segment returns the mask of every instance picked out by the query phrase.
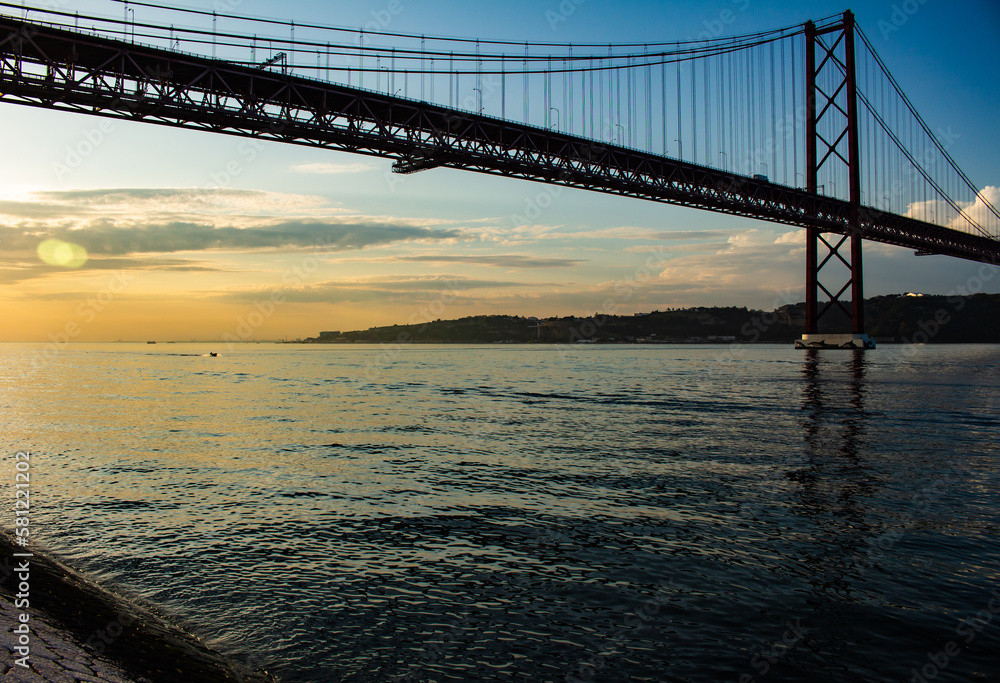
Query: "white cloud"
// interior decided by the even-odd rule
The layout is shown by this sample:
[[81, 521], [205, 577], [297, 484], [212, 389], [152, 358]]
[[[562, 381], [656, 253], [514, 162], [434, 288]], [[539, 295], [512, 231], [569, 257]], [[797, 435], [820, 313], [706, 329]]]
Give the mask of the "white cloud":
[[775, 240], [774, 244], [804, 245], [806, 240], [806, 231], [803, 229], [798, 229], [780, 234]]
[[905, 214], [908, 217], [937, 224], [943, 224], [950, 228], [964, 232], [981, 233], [969, 222], [969, 218], [993, 235], [997, 235], [998, 219], [991, 209], [995, 210], [1000, 204], [1000, 186], [987, 186], [978, 192], [975, 200], [964, 202], [955, 202], [964, 215], [943, 200], [935, 199], [910, 203]]
[[757, 228], [753, 228], [731, 235], [728, 240], [726, 251], [744, 250], [750, 248], [760, 248], [775, 245], [792, 245], [796, 247], [805, 245], [805, 229], [796, 229], [789, 231], [780, 232], [773, 230]]
[[290, 166], [290, 170], [300, 173], [315, 174], [336, 174], [359, 173], [369, 171], [377, 170], [378, 166], [372, 163], [360, 162], [339, 164], [322, 162], [315, 162]]
[[[1000, 203], [1000, 187], [992, 186], [987, 186], [978, 193], [975, 200], [962, 206], [963, 211], [969, 218], [977, 223], [993, 235], [997, 234], [997, 219], [991, 208], [995, 210]], [[974, 228], [968, 225], [968, 221], [961, 216], [956, 216], [949, 226], [956, 229], [970, 231]]]

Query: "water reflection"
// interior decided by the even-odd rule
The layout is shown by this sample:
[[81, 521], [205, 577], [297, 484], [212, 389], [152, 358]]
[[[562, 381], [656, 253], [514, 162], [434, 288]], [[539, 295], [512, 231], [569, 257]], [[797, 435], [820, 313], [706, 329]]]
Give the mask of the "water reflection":
[[833, 356], [817, 350], [806, 350], [801, 372], [803, 378], [802, 399], [804, 443], [803, 459], [805, 466], [789, 473], [789, 477], [801, 485], [800, 500], [809, 515], [819, 519], [835, 513], [837, 525], [847, 520], [853, 529], [865, 528], [865, 507], [858, 502], [873, 494], [878, 482], [872, 462], [868, 432], [869, 413], [866, 408], [867, 376], [867, 354], [860, 350], [850, 352], [851, 356]]
[[797, 545], [799, 578], [808, 588], [810, 613], [800, 614], [802, 628], [809, 634], [796, 644], [797, 651], [777, 666], [792, 678], [808, 665], [836, 668], [844, 655], [859, 644], [858, 632], [847, 634], [842, 625], [864, 618], [864, 607], [882, 599], [868, 590], [863, 577], [870, 568], [869, 551], [886, 527], [875, 502], [885, 481], [873, 451], [866, 398], [870, 360], [866, 351], [851, 351], [849, 355], [806, 349], [801, 368], [801, 400], [803, 436], [802, 466], [789, 471], [786, 476], [799, 486], [792, 496], [792, 513], [799, 519], [791, 524], [807, 531]]
[[867, 354], [862, 350], [847, 351], [852, 355], [848, 359], [824, 357], [818, 349], [807, 349], [801, 372], [804, 380], [802, 407], [808, 417], [803, 425], [809, 452], [814, 453], [827, 450], [832, 446], [820, 437], [829, 432], [832, 427], [835, 432], [839, 426], [839, 451], [845, 458], [859, 465], [859, 444], [864, 437]]

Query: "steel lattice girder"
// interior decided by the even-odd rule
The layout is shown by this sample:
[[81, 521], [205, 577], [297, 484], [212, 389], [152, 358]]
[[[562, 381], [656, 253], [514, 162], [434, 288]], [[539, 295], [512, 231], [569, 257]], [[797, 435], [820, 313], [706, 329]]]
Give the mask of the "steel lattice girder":
[[[709, 168], [562, 133], [365, 90], [29, 23], [0, 16], [0, 101], [306, 145], [403, 160], [433, 159], [436, 165], [555, 184], [726, 213], [841, 234], [849, 233], [850, 205], [846, 202]], [[863, 207], [860, 224], [865, 239], [978, 261], [1000, 263], [999, 241]]]

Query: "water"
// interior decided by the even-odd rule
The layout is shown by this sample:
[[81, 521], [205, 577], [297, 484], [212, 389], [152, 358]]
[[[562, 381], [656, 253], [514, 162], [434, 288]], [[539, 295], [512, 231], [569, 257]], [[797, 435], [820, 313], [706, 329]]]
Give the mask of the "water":
[[15, 450], [33, 450], [33, 532], [39, 543], [95, 577], [160, 609], [233, 657], [277, 671], [285, 681], [908, 681], [922, 671], [943, 680], [998, 679], [1000, 662], [1000, 543], [997, 532], [1000, 483], [1000, 346], [886, 347], [870, 353], [796, 352], [788, 346], [711, 347], [705, 346], [416, 346], [394, 351], [371, 346], [250, 345], [229, 352], [199, 345], [75, 345], [48, 363], [32, 364], [37, 346], [0, 345], [5, 470]]

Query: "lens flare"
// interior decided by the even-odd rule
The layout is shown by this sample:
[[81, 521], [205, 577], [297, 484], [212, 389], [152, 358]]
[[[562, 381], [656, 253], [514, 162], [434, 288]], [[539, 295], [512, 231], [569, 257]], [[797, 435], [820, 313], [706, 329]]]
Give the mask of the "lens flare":
[[40, 243], [37, 250], [39, 257], [45, 264], [68, 268], [79, 268], [87, 262], [88, 258], [87, 252], [82, 246], [56, 239], [49, 239]]

